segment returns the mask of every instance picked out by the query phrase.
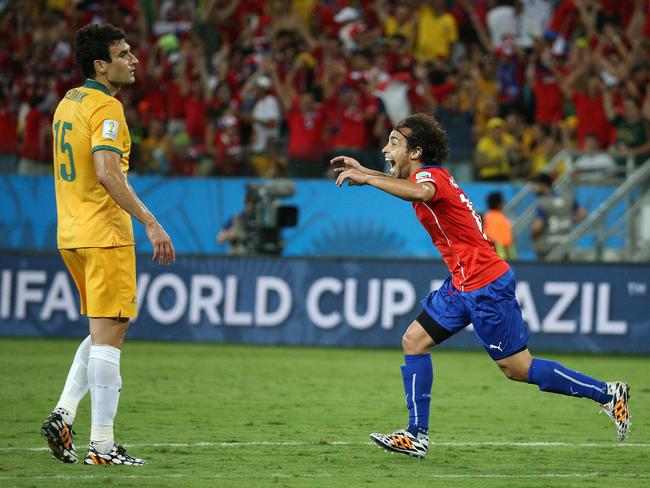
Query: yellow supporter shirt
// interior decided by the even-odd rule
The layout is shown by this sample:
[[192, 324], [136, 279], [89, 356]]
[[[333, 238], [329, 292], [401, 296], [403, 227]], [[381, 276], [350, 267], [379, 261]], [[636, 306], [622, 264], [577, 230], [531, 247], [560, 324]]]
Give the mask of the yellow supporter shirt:
[[312, 21], [313, 11], [318, 4], [317, 0], [295, 0], [292, 2], [292, 11], [297, 12], [302, 20], [306, 26], [310, 25]]
[[397, 23], [397, 19], [393, 16], [389, 16], [386, 20], [384, 24], [384, 32], [385, 36], [389, 38], [396, 35], [401, 35], [409, 42], [414, 38], [415, 34], [415, 24], [409, 20], [402, 24], [401, 25]]
[[481, 153], [488, 163], [478, 169], [480, 178], [489, 178], [499, 176], [508, 176], [510, 173], [510, 165], [508, 155], [508, 151], [515, 146], [515, 141], [513, 137], [508, 134], [503, 134], [503, 138], [500, 143], [496, 142], [492, 137], [488, 135], [480, 138], [476, 147], [476, 152]]
[[118, 205], [97, 180], [92, 154], [98, 150], [108, 150], [121, 154], [121, 170], [127, 174], [131, 141], [122, 105], [116, 98], [112, 97], [105, 86], [93, 80], [87, 80], [83, 86], [69, 90], [59, 104], [53, 116], [54, 173], [58, 220], [57, 237], [59, 249], [71, 249], [91, 247], [114, 247], [134, 244], [131, 216]]
[[430, 61], [439, 57], [446, 59], [449, 57], [451, 48], [458, 39], [458, 32], [456, 20], [452, 15], [446, 12], [439, 16], [434, 15], [433, 11], [426, 5], [421, 7], [418, 13], [418, 23], [416, 43], [414, 53], [415, 58], [419, 61]]

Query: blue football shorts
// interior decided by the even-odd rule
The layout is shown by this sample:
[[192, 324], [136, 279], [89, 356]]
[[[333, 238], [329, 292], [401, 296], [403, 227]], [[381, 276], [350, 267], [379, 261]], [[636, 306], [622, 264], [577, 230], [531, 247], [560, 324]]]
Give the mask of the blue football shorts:
[[453, 335], [471, 323], [476, 336], [493, 360], [503, 359], [527, 348], [528, 332], [523, 320], [520, 308], [515, 296], [515, 278], [513, 270], [509, 270], [494, 281], [479, 289], [467, 292], [458, 291], [453, 285], [451, 277], [447, 278], [439, 289], [431, 293], [421, 301], [424, 310], [434, 321]]

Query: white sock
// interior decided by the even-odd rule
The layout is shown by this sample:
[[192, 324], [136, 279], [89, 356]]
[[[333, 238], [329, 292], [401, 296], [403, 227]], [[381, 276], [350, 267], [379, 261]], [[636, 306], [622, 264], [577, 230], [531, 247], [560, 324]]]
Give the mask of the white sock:
[[62, 416], [65, 422], [70, 425], [74, 422], [78, 405], [89, 389], [87, 372], [88, 358], [91, 345], [91, 337], [89, 335], [82, 341], [77, 350], [72, 364], [67, 377], [66, 382], [59, 400], [55, 408]]
[[[113, 433], [113, 426], [101, 425], [97, 425], [93, 424], [91, 427], [91, 439], [90, 443], [96, 451], [102, 454], [106, 454], [112, 450], [114, 444]], [[106, 439], [104, 440], [92, 440], [94, 439]]]
[[92, 423], [90, 440], [92, 445], [101, 453], [108, 453], [114, 445], [113, 422], [117, 412], [121, 387], [120, 366], [119, 368], [121, 351], [114, 347], [106, 345], [91, 345], [88, 363], [88, 382], [90, 387], [92, 412]]

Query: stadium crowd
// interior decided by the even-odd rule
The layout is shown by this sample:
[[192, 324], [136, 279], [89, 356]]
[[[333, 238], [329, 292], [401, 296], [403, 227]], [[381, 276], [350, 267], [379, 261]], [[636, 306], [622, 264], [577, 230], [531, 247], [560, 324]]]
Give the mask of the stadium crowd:
[[72, 33], [83, 24], [109, 22], [124, 29], [139, 61], [136, 85], [119, 93], [132, 136], [131, 170], [141, 174], [326, 177], [332, 154], [348, 154], [382, 170], [385, 164], [379, 151], [391, 127], [404, 116], [417, 111], [434, 112], [449, 134], [451, 163], [467, 163], [478, 181], [528, 180], [537, 176], [563, 147], [585, 152], [576, 167], [585, 174], [614, 172], [629, 155], [639, 163], [650, 157], [650, 0], [455, 0], [373, 0], [316, 2], [312, 0], [111, 0], [29, 0], [0, 2], [0, 171], [39, 174], [52, 172], [51, 115], [66, 90], [83, 82], [72, 58]]

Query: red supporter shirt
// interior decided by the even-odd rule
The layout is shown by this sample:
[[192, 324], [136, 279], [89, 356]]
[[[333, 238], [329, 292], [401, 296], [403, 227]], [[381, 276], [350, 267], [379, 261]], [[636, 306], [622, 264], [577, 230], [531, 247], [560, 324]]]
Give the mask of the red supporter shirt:
[[35, 161], [39, 161], [48, 156], [45, 152], [41, 140], [41, 128], [44, 123], [49, 128], [50, 124], [47, 115], [42, 114], [38, 107], [32, 107], [25, 119], [25, 128], [23, 134], [23, 142], [20, 153], [23, 158]]
[[4, 107], [0, 107], [0, 154], [14, 154], [18, 152], [17, 122], [16, 118], [8, 108]]
[[180, 86], [177, 82], [173, 81], [167, 85], [166, 93], [167, 111], [169, 118], [174, 119], [183, 119], [185, 116], [185, 98], [181, 92]]
[[225, 130], [220, 130], [216, 132], [214, 139], [216, 158], [221, 161], [225, 161], [231, 159], [239, 157], [242, 151], [241, 141], [239, 135], [236, 134], [232, 136]]
[[416, 111], [428, 111], [428, 101], [425, 90], [428, 90], [430, 96], [434, 98], [439, 104], [442, 104], [447, 96], [455, 90], [455, 85], [449, 81], [442, 84], [428, 87], [419, 82], [412, 82], [408, 93], [409, 101]]
[[325, 119], [323, 109], [320, 107], [308, 113], [304, 113], [300, 110], [297, 96], [293, 102], [291, 110], [287, 114], [287, 120], [289, 131], [289, 136], [287, 152], [289, 157], [298, 159], [315, 160], [321, 160], [323, 149], [323, 132]]
[[203, 141], [204, 136], [205, 134], [207, 105], [204, 98], [191, 95], [185, 99], [184, 109], [185, 113], [186, 131], [192, 139]]
[[572, 101], [575, 107], [578, 124], [577, 131], [578, 147], [582, 149], [585, 136], [588, 134], [593, 134], [597, 135], [601, 149], [609, 146], [612, 141], [612, 127], [608, 120], [604, 109], [602, 96], [593, 97], [585, 93], [575, 92], [572, 97]]
[[265, 11], [265, 2], [258, 0], [243, 0], [238, 3], [238, 7], [233, 13], [227, 22], [220, 23], [220, 29], [226, 38], [231, 44], [235, 42], [240, 33], [246, 26], [246, 22], [252, 16], [259, 18], [259, 13]]
[[553, 14], [548, 26], [549, 30], [553, 31], [565, 37], [570, 37], [579, 19], [579, 14], [574, 0], [565, 0], [555, 7]]
[[424, 166], [409, 177], [410, 181], [417, 183], [431, 182], [436, 190], [434, 197], [427, 202], [413, 202], [413, 207], [420, 222], [429, 234], [433, 243], [439, 250], [444, 261], [451, 273], [454, 286], [458, 289], [466, 292], [476, 290], [485, 286], [495, 280], [509, 270], [509, 265], [497, 255], [489, 239], [484, 233], [480, 216], [474, 210], [471, 202], [447, 170], [439, 166]]
[[345, 107], [337, 101], [329, 101], [329, 108], [330, 112], [329, 119], [333, 129], [333, 133], [330, 144], [334, 149], [341, 148], [350, 148], [361, 149], [369, 147], [372, 140], [366, 117], [376, 115], [378, 110], [376, 100], [373, 99], [363, 98], [358, 105], [349, 106]]
[[440, 104], [442, 104], [447, 96], [451, 93], [455, 91], [456, 87], [454, 83], [450, 82], [446, 82], [439, 85], [434, 85], [429, 88], [431, 94], [436, 100]]
[[554, 77], [548, 76], [546, 77], [541, 77], [538, 81], [534, 82], [532, 88], [535, 99], [535, 121], [551, 125], [556, 122], [562, 120], [564, 112], [563, 99], [563, 95], [557, 81]]
[[165, 94], [159, 85], [148, 85], [147, 92], [145, 99], [148, 103], [150, 116], [154, 119], [163, 120], [167, 118]]

